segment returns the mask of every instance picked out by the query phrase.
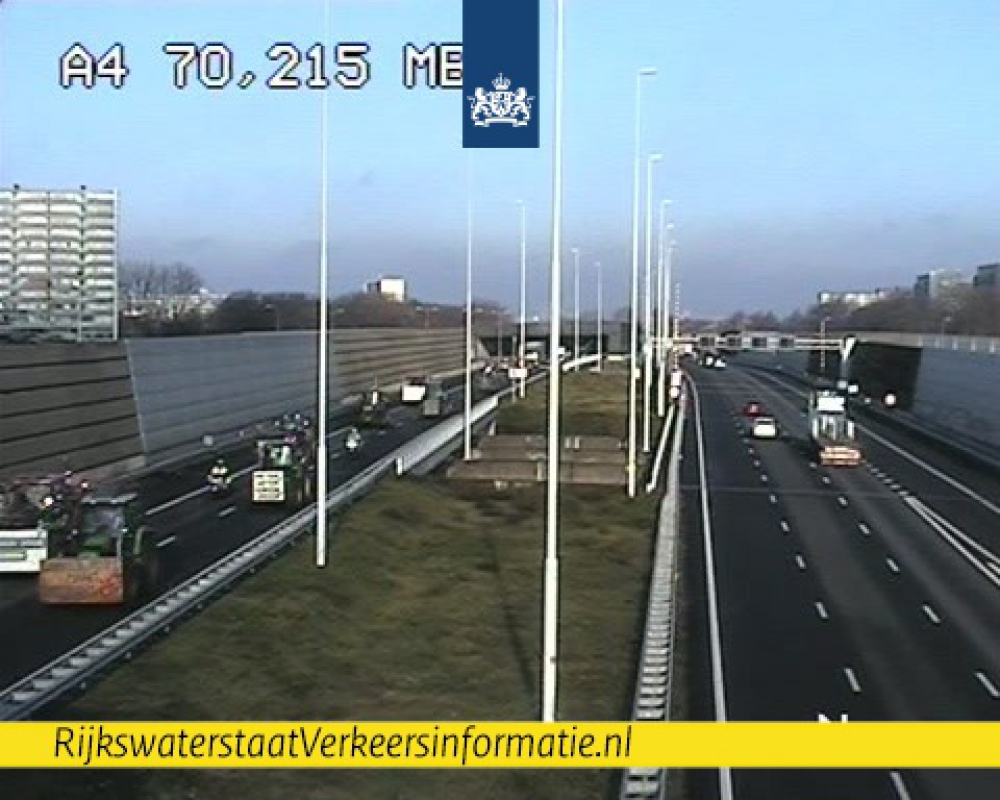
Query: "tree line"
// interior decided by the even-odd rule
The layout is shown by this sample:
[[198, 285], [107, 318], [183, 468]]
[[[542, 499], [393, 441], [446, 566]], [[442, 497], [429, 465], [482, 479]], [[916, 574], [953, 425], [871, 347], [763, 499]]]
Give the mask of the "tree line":
[[735, 329], [793, 332], [817, 332], [824, 323], [828, 331], [882, 331], [960, 335], [1000, 336], [1000, 292], [964, 285], [949, 287], [932, 299], [918, 297], [908, 289], [895, 290], [882, 300], [860, 307], [839, 303], [817, 304], [782, 317], [770, 311], [738, 311], [718, 323], [720, 330]]
[[[185, 265], [159, 266], [151, 263], [125, 264], [120, 271], [121, 312], [120, 329], [122, 337], [184, 336], [250, 332], [318, 330], [320, 302], [318, 296], [302, 293], [240, 291], [228, 294], [216, 304], [202, 292], [204, 283], [197, 271]], [[328, 306], [328, 322], [331, 327], [414, 328], [436, 329], [461, 327], [466, 323], [464, 306], [424, 303], [412, 300], [401, 302], [376, 294], [356, 292], [331, 299]], [[510, 316], [498, 305], [484, 301], [474, 303], [473, 321], [476, 326], [495, 325], [498, 318], [506, 324]]]

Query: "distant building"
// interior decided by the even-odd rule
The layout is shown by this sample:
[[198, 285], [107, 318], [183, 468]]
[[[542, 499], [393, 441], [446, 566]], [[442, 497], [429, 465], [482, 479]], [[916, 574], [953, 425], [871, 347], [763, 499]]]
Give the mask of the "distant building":
[[989, 264], [987, 265], [979, 266], [973, 280], [973, 288], [989, 290], [994, 292], [1000, 290], [1000, 264]]
[[3, 328], [9, 332], [74, 341], [115, 340], [118, 336], [117, 309], [117, 241], [118, 199], [116, 191], [72, 190], [65, 191], [27, 190], [15, 185], [10, 188], [0, 188], [0, 304], [3, 308]]
[[943, 270], [933, 270], [918, 276], [915, 282], [913, 290], [915, 298], [924, 302], [931, 302], [940, 298], [942, 292], [965, 283], [966, 279], [962, 271], [941, 269]]
[[123, 316], [136, 319], [141, 318], [174, 319], [185, 314], [197, 314], [203, 317], [209, 315], [215, 311], [224, 299], [224, 295], [213, 293], [204, 287], [195, 293], [186, 295], [168, 294], [145, 297], [137, 297], [123, 291], [122, 300], [123, 305], [122, 312]]
[[365, 291], [370, 294], [377, 294], [400, 303], [404, 302], [406, 298], [405, 293], [405, 283], [404, 279], [395, 277], [380, 277], [379, 279], [367, 283], [365, 287]]
[[876, 290], [852, 291], [822, 291], [817, 294], [817, 305], [824, 305], [839, 304], [856, 308], [866, 306], [890, 297], [891, 291], [887, 289], [874, 289]]

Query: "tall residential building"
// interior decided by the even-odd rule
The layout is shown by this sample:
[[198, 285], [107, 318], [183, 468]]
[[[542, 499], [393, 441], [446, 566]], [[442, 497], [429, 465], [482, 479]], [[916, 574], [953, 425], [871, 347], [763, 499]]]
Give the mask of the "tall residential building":
[[979, 266], [973, 280], [973, 286], [977, 289], [996, 291], [1000, 291], [1000, 264], [990, 264]]
[[117, 303], [117, 235], [118, 203], [117, 192], [81, 189], [61, 191], [24, 189], [15, 185], [11, 188], [0, 188], [0, 329], [72, 341], [114, 340], [118, 338]]
[[966, 282], [965, 277], [961, 271], [956, 270], [940, 269], [919, 275], [916, 279], [913, 290], [914, 297], [925, 302], [937, 300], [942, 292]]

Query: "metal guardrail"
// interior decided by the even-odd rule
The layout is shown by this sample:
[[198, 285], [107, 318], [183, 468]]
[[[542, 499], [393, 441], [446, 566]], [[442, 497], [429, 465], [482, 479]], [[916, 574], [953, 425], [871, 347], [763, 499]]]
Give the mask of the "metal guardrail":
[[567, 361], [562, 364], [562, 372], [568, 372], [576, 368], [585, 366], [591, 364], [597, 364], [600, 360], [600, 356], [597, 354], [591, 354], [591, 355], [580, 357], [579, 359]]
[[[455, 438], [464, 432], [464, 414], [452, 417], [417, 437], [401, 447], [395, 460], [396, 475], [402, 475], [425, 460], [444, 447]], [[486, 399], [473, 406], [470, 424], [474, 425], [496, 411], [499, 404], [499, 394]], [[509, 389], [504, 393], [510, 393]]]
[[[632, 718], [636, 721], [669, 721], [673, 672], [676, 570], [675, 557], [679, 520], [679, 468], [685, 412], [682, 399], [674, 419], [674, 437], [668, 469], [667, 490], [661, 505], [657, 526], [657, 533], [644, 636], [635, 691]], [[662, 799], [665, 795], [667, 772], [664, 767], [632, 767], [624, 771], [620, 789], [620, 800]], [[663, 436], [668, 437], [671, 431], [664, 425]]]

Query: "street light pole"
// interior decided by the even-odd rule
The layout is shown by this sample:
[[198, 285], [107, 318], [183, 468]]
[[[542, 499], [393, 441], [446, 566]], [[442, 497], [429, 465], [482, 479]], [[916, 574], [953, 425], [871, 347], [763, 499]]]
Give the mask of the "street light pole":
[[560, 417], [561, 363], [557, 357], [561, 331], [561, 266], [563, 189], [562, 185], [564, 0], [556, 0], [556, 40], [552, 193], [549, 335], [550, 342], [547, 455], [546, 520], [543, 607], [542, 722], [553, 722], [556, 717], [558, 637], [559, 564], [558, 555], [558, 519], [559, 497]]
[[579, 262], [580, 252], [578, 248], [573, 248], [572, 252], [574, 256], [574, 359], [575, 365], [574, 370], [579, 372], [580, 346], [580, 322], [579, 271]]
[[667, 298], [665, 286], [664, 265], [664, 237], [666, 208], [669, 204], [670, 200], [662, 200], [660, 206], [658, 233], [656, 328], [658, 384], [657, 412], [659, 417], [665, 417], [665, 371], [664, 367], [666, 359], [666, 308]]
[[[328, 479], [327, 444], [328, 390], [329, 371], [328, 364], [328, 140], [328, 109], [329, 87], [322, 91], [321, 112], [321, 215], [320, 272], [319, 344], [318, 367], [317, 447], [316, 536], [316, 567], [325, 567], [327, 558], [327, 525], [326, 502]], [[324, 44], [330, 40], [330, 0], [324, 0]]]
[[629, 375], [628, 380], [629, 408], [628, 492], [630, 497], [635, 497], [637, 478], [636, 437], [637, 430], [636, 385], [638, 330], [638, 304], [639, 229], [641, 165], [641, 98], [642, 78], [656, 75], [655, 68], [641, 68], [636, 75], [633, 186], [632, 231], [631, 306]]
[[526, 395], [526, 377], [525, 373], [526, 365], [526, 207], [524, 201], [517, 201], [520, 208], [520, 320], [519, 343], [519, 357], [520, 381], [519, 392], [521, 399]]
[[653, 357], [652, 346], [652, 293], [651, 289], [652, 259], [652, 222], [653, 190], [653, 166], [663, 158], [660, 153], [651, 153], [647, 160], [647, 186], [645, 231], [646, 235], [645, 270], [645, 306], [643, 340], [644, 364], [643, 387], [643, 451], [648, 454], [651, 449], [651, 404]]
[[603, 272], [601, 262], [597, 261], [596, 264], [598, 275], [597, 300], [598, 313], [597, 328], [597, 350], [598, 360], [597, 364], [598, 372], [602, 372], [603, 352]]
[[473, 166], [472, 149], [468, 151], [467, 166], [467, 242], [466, 265], [466, 358], [465, 381], [464, 414], [464, 460], [471, 460], [471, 448], [472, 367], [473, 363], [472, 350], [473, 343], [472, 330], [472, 264], [473, 242], [473, 202], [472, 198], [473, 186]]

